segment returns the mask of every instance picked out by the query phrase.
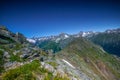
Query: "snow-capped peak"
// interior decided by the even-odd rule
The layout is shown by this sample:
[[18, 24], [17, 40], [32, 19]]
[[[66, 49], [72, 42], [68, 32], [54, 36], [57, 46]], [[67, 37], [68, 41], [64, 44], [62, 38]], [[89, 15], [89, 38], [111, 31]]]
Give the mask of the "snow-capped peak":
[[83, 31], [82, 37], [85, 37], [86, 35], [85, 31], [84, 33]]
[[27, 41], [29, 41], [31, 43], [36, 43], [36, 40], [28, 38]]
[[69, 36], [65, 34], [65, 38], [68, 38]]

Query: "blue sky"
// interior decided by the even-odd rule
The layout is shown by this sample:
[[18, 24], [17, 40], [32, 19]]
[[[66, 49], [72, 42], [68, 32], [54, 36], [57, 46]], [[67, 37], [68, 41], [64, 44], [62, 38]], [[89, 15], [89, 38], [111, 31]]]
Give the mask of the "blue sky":
[[73, 34], [73, 33], [77, 33], [80, 31], [103, 31], [107, 29], [111, 29], [118, 28], [120, 27], [120, 2], [117, 0], [74, 0], [1, 0], [0, 3], [0, 25], [4, 25], [8, 27], [11, 31], [16, 32], [20, 32], [24, 34], [24, 35], [28, 37], [39, 36], [43, 36], [56, 35], [62, 32]]

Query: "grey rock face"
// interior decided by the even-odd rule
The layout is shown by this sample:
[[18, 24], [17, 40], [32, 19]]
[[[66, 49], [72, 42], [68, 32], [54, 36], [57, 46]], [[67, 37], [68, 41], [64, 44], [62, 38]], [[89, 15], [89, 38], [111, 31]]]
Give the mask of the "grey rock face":
[[10, 56], [8, 52], [4, 52], [4, 53], [3, 57], [6, 58], [10, 58]]
[[16, 39], [21, 43], [22, 43], [26, 42], [26, 39], [23, 34], [22, 34], [18, 32], [17, 32], [15, 36]]
[[[13, 42], [14, 41], [14, 42], [18, 42], [18, 43], [25, 43], [26, 42], [26, 37], [24, 37], [24, 35], [20, 33], [16, 33], [16, 34], [13, 33], [7, 29], [5, 26], [0, 26], [0, 41], [1, 43], [10, 43], [12, 41]], [[1, 42], [1, 40], [3, 41]], [[6, 42], [5, 42], [6, 41]], [[8, 41], [8, 42], [7, 42]]]

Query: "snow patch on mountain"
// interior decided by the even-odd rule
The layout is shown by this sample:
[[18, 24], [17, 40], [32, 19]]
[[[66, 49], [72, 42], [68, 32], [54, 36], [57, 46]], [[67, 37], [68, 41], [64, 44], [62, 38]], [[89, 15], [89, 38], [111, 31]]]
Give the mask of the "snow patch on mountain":
[[85, 37], [93, 33], [91, 32], [83, 32], [82, 35], [82, 37]]
[[83, 31], [82, 37], [85, 37], [86, 35], [85, 31], [84, 33]]
[[68, 38], [70, 36], [66, 35], [65, 34], [65, 38]]
[[28, 38], [27, 41], [29, 41], [31, 43], [36, 43], [36, 40]]
[[54, 41], [57, 43], [62, 39], [58, 38]]
[[71, 67], [75, 69], [75, 67], [67, 61], [63, 59], [61, 60], [66, 63]]

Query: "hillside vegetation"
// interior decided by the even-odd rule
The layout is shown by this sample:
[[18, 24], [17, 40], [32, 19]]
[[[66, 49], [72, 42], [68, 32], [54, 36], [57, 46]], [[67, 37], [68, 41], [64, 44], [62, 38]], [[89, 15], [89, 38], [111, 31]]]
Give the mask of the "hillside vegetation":
[[115, 55], [120, 56], [120, 31], [119, 33], [120, 29], [114, 29], [116, 30], [112, 30], [108, 32], [108, 31], [101, 33], [100, 33], [96, 35], [92, 35], [94, 36], [87, 38], [90, 40], [94, 43], [103, 47], [103, 49], [107, 52]]
[[93, 79], [100, 80], [116, 80], [120, 79], [120, 61], [116, 59], [116, 58], [109, 54], [104, 51], [103, 50], [101, 47], [95, 45], [89, 41], [83, 38], [76, 38], [75, 40], [70, 43], [67, 47], [57, 54], [59, 56], [56, 56], [64, 59], [66, 59], [76, 66], [77, 68], [78, 69], [82, 71], [87, 75]]

